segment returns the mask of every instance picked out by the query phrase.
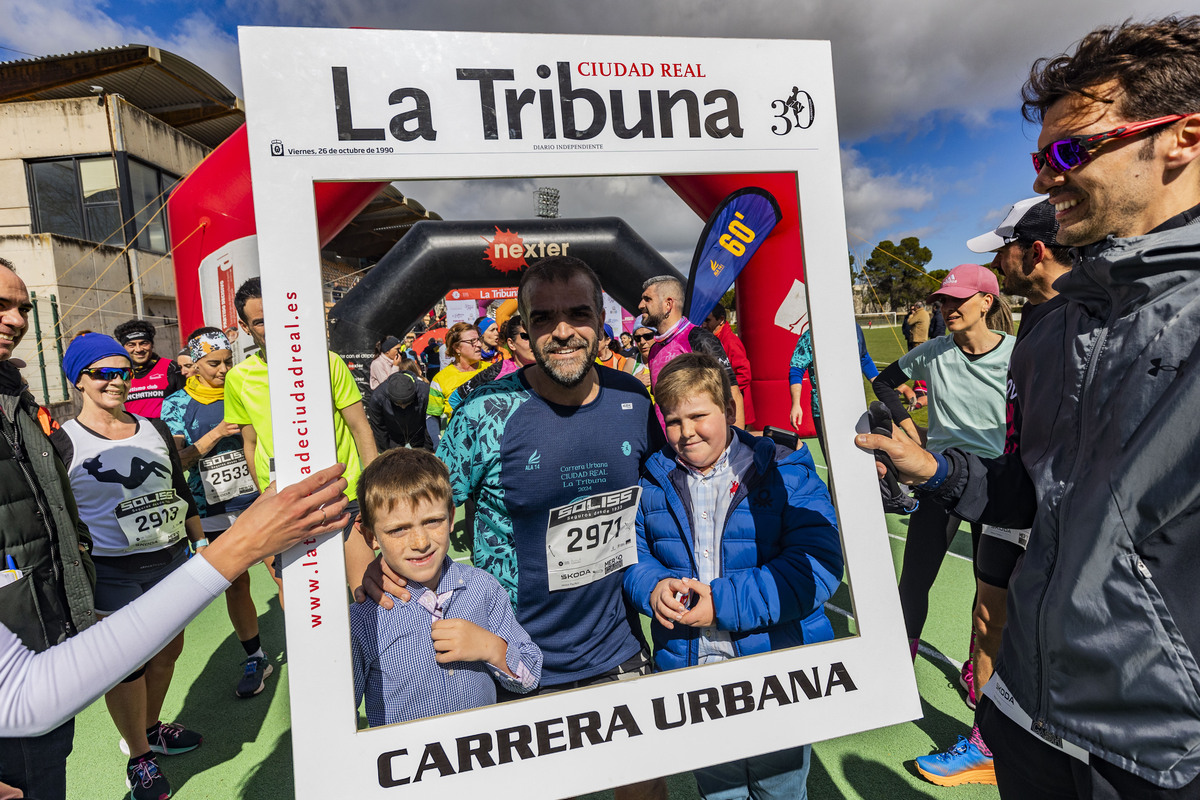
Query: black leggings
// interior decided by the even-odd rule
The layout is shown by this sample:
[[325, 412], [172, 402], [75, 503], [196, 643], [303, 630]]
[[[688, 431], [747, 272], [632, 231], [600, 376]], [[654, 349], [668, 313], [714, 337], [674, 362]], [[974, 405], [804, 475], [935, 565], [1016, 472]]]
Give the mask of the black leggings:
[[[962, 521], [936, 502], [926, 498], [910, 517], [899, 586], [899, 592], [908, 639], [919, 639], [928, 614], [928, 596], [950, 544]], [[972, 553], [977, 552], [982, 527], [977, 523], [971, 523]]]
[[1200, 779], [1194, 779], [1178, 789], [1162, 788], [1093, 755], [1087, 764], [1057, 749], [1008, 718], [987, 696], [980, 698], [976, 718], [989, 749], [993, 752], [998, 789], [1002, 800], [1154, 800], [1195, 800], [1200, 797]]

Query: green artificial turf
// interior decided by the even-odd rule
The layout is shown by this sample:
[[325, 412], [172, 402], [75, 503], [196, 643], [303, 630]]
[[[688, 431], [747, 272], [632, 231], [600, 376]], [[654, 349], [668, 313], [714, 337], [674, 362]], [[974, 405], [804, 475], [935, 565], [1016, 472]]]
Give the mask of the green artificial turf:
[[[260, 614], [263, 645], [276, 668], [263, 693], [246, 701], [233, 696], [244, 654], [232, 631], [222, 600], [213, 603], [187, 628], [187, 640], [164, 710], [165, 720], [177, 720], [205, 734], [205, 744], [193, 753], [159, 758], [178, 798], [277, 800], [294, 797], [288, 692], [288, 668], [282, 616], [273, 582], [260, 565], [252, 571], [253, 592]], [[956, 664], [966, 658], [974, 587], [969, 537], [963, 530], [954, 541], [931, 594], [930, 612], [915, 669], [922, 700], [924, 719], [815, 744], [808, 786], [810, 798], [863, 798], [867, 800], [952, 797], [965, 800], [999, 797], [994, 787], [966, 786], [947, 789], [926, 782], [914, 771], [913, 758], [950, 745], [970, 728], [972, 713], [963, 702]], [[74, 800], [117, 800], [128, 795], [124, 785], [125, 758], [117, 748], [118, 735], [101, 700], [78, 715], [74, 752], [68, 762], [68, 796]], [[881, 369], [904, 352], [898, 329], [865, 329], [869, 350]], [[887, 516], [890, 543], [898, 574], [906, 527], [904, 518]], [[672, 800], [696, 799], [695, 781], [686, 773], [667, 778]], [[839, 636], [855, 632], [853, 620], [831, 609], [830, 615]], [[850, 593], [845, 583], [831, 601], [831, 606], [853, 614]], [[519, 787], [497, 786], [496, 797], [520, 796]], [[455, 554], [464, 558], [466, 539], [459, 524]], [[822, 469], [825, 462], [815, 439], [807, 442]], [[611, 798], [608, 791], [591, 794], [588, 798]]]

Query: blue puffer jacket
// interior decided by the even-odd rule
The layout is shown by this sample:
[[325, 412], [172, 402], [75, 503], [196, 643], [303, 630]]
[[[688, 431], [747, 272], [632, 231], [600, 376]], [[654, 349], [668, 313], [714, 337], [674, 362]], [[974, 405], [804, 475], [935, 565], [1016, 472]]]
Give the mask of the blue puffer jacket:
[[[822, 607], [840, 584], [844, 561], [833, 506], [806, 447], [794, 451], [735, 429], [742, 442], [754, 449], [754, 460], [740, 481], [721, 536], [722, 576], [712, 584], [717, 629], [730, 632], [737, 655], [748, 655], [831, 639], [834, 633]], [[654, 618], [649, 602], [652, 591], [661, 580], [671, 577], [697, 577], [690, 518], [690, 498], [683, 469], [663, 451], [648, 459], [637, 523], [638, 563], [625, 570], [624, 592], [641, 613]], [[680, 625], [669, 630], [652, 620], [652, 633], [657, 669], [666, 671], [698, 663], [699, 630]]]

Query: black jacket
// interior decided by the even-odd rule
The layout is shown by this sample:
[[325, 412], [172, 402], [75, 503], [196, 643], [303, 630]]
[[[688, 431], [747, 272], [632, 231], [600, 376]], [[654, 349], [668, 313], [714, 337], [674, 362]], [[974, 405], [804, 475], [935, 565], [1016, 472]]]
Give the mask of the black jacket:
[[437, 445], [430, 437], [426, 424], [426, 410], [428, 403], [429, 385], [421, 380], [415, 380], [417, 393], [415, 401], [404, 410], [393, 404], [388, 396], [386, 382], [377, 387], [371, 394], [366, 406], [367, 414], [375, 437], [377, 449], [381, 453], [389, 449], [407, 446], [433, 451]]
[[995, 672], [1040, 735], [1064, 740], [1159, 786], [1175, 789], [1200, 776], [1200, 595], [1195, 588], [1200, 564], [1200, 226], [1200, 221], [1135, 238], [1108, 240], [1085, 249], [1073, 270], [1054, 284], [1066, 302], [1047, 312], [1013, 351], [1010, 376], [1023, 413], [1005, 456], [989, 460], [950, 450], [950, 475], [934, 494], [964, 518], [1007, 527], [1032, 527], [1028, 548], [1009, 586], [1008, 619]]
[[25, 575], [14, 583], [0, 587], [0, 622], [16, 633], [27, 647], [40, 653], [94, 623], [93, 596], [95, 572], [89, 553], [92, 543], [86, 527], [80, 522], [65, 468], [36, 420], [37, 406], [31, 395], [21, 389], [20, 373], [9, 362], [0, 362], [0, 556], [9, 557]]

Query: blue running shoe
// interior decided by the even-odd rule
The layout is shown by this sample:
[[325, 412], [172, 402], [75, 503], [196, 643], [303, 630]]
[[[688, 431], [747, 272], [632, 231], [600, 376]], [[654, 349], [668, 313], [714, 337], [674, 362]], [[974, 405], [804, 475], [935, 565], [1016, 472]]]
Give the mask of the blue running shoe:
[[265, 657], [259, 657], [251, 656], [246, 659], [243, 665], [243, 675], [239, 682], [235, 691], [236, 696], [240, 698], [247, 698], [257, 695], [263, 690], [266, 678], [273, 673], [273, 667]]
[[982, 751], [966, 737], [959, 736], [957, 743], [946, 751], [916, 758], [916, 766], [921, 775], [933, 783], [942, 786], [954, 786], [969, 783], [996, 785], [996, 778], [992, 757], [984, 755]]

